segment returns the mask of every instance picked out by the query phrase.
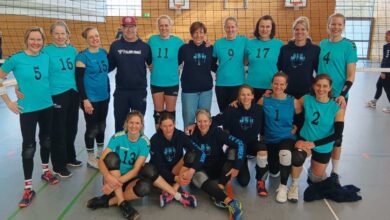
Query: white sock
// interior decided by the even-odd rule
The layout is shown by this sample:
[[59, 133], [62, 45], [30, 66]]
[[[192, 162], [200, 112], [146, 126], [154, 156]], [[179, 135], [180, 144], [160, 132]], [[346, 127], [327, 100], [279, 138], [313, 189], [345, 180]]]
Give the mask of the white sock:
[[292, 178], [292, 185], [293, 185], [297, 186], [299, 183], [299, 178]]
[[180, 201], [182, 197], [180, 193], [178, 192], [176, 192], [174, 196], [175, 200]]

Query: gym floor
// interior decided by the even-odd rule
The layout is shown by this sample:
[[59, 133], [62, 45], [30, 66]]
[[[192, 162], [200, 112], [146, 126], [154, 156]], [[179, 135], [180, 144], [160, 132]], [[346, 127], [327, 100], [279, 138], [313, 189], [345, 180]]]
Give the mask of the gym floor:
[[[347, 111], [342, 158], [340, 165], [341, 184], [353, 184], [361, 188], [362, 201], [351, 203], [338, 203], [327, 200], [323, 200], [307, 203], [303, 201], [303, 192], [307, 186], [306, 181], [307, 177], [306, 168], [301, 176], [299, 194], [301, 199], [297, 204], [289, 203], [280, 204], [275, 201], [275, 191], [279, 183], [278, 178], [269, 178], [267, 182], [269, 193], [268, 198], [260, 198], [256, 193], [254, 178], [245, 189], [233, 182], [235, 197], [242, 202], [244, 211], [242, 219], [318, 219], [388, 219], [390, 215], [387, 200], [390, 196], [390, 191], [387, 184], [390, 177], [387, 170], [390, 165], [390, 134], [390, 114], [381, 112], [381, 109], [389, 104], [384, 93], [378, 102], [376, 110], [365, 107], [365, 103], [373, 97], [378, 74], [370, 73], [357, 73], [355, 82], [351, 91], [350, 99]], [[41, 181], [40, 160], [38, 150], [35, 157], [35, 167], [33, 177], [33, 185], [37, 194], [31, 206], [23, 209], [18, 209], [18, 203], [22, 195], [23, 187], [23, 178], [21, 160], [21, 146], [22, 140], [20, 132], [18, 116], [9, 111], [3, 102], [0, 102], [0, 131], [2, 131], [0, 153], [0, 170], [1, 174], [0, 183], [3, 194], [0, 199], [0, 219], [37, 219], [41, 220], [52, 219], [123, 219], [118, 207], [113, 207], [92, 211], [85, 207], [86, 201], [92, 197], [100, 194], [101, 178], [97, 170], [87, 168], [85, 164], [79, 168], [70, 169], [74, 176], [66, 179], [61, 179], [59, 184], [50, 186]], [[229, 218], [226, 210], [215, 207], [207, 195], [199, 190], [189, 186], [189, 190], [198, 197], [198, 208], [185, 208], [177, 202], [168, 205], [163, 209], [159, 207], [159, 195], [157, 191], [147, 198], [132, 202], [133, 206], [138, 210], [143, 220], [174, 219], [184, 219], [188, 220], [205, 219], [221, 220]], [[87, 156], [84, 145], [83, 136], [85, 129], [84, 118], [80, 110], [79, 131], [76, 142], [76, 146], [79, 160], [85, 162]], [[146, 126], [145, 133], [150, 138], [154, 132], [152, 99], [149, 93], [148, 98], [148, 105], [145, 120]], [[107, 120], [106, 143], [114, 131], [113, 109], [111, 104]], [[181, 101], [179, 96], [177, 104], [178, 128], [182, 129], [181, 110]], [[219, 113], [215, 97], [212, 106], [212, 115]], [[254, 162], [249, 160], [252, 177], [254, 173]], [[9, 88], [8, 92], [14, 99], [13, 88]], [[115, 86], [112, 74], [111, 77], [111, 89]], [[305, 167], [309, 165], [307, 159]]]

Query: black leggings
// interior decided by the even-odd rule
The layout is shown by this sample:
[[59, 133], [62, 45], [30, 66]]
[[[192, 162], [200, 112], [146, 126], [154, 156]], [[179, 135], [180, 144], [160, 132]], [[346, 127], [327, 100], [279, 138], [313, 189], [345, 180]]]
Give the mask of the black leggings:
[[[280, 163], [280, 158], [279, 154], [281, 150], [286, 150], [291, 152], [294, 148], [295, 142], [295, 140], [291, 139], [287, 139], [275, 144], [267, 144], [268, 156], [268, 160], [269, 170], [271, 174], [276, 174], [280, 171], [281, 180], [281, 184], [286, 185], [291, 169], [291, 160], [289, 166], [285, 166]], [[291, 155], [290, 160], [292, 157]]]
[[[246, 186], [249, 184], [250, 180], [250, 174], [249, 170], [247, 157], [245, 155], [243, 165], [240, 169], [240, 171], [237, 177], [237, 179], [238, 183], [242, 186]], [[267, 149], [265, 145], [258, 141], [253, 141], [255, 142], [248, 143], [246, 144], [247, 150], [247, 155], [257, 156], [257, 152], [262, 151], [267, 151]], [[256, 163], [255, 167], [256, 173], [256, 178], [257, 180], [261, 180], [263, 176], [267, 173], [268, 168], [267, 167], [263, 168], [260, 168]]]
[[54, 103], [55, 103], [53, 111], [53, 126], [52, 139], [51, 158], [54, 170], [59, 171], [65, 168], [66, 164], [69, 162], [73, 162], [76, 158], [75, 148], [74, 144], [78, 128], [78, 120], [79, 102], [78, 93], [72, 89], [63, 93], [53, 96], [52, 97]]
[[95, 138], [97, 143], [104, 143], [104, 136], [106, 125], [106, 118], [108, 113], [109, 99], [106, 100], [98, 102], [91, 102], [92, 105], [94, 109], [92, 114], [88, 114], [85, 112], [83, 104], [81, 104], [81, 108], [83, 109], [86, 123], [86, 131], [84, 137], [87, 150], [93, 151], [94, 147], [94, 144]]
[[50, 138], [52, 126], [52, 117], [53, 107], [48, 108], [32, 112], [24, 113], [20, 114], [20, 126], [23, 140], [22, 149], [22, 159], [24, 175], [25, 180], [31, 179], [33, 170], [34, 164], [33, 158], [35, 153], [36, 147], [36, 140], [35, 142], [37, 123], [39, 126], [39, 138], [41, 147], [40, 152], [41, 160], [43, 164], [49, 164], [50, 148]]
[[238, 95], [238, 91], [240, 87], [241, 86], [216, 86], [215, 89], [216, 93], [217, 101], [219, 108], [220, 112], [223, 112], [229, 105], [229, 104], [235, 100], [237, 100]]

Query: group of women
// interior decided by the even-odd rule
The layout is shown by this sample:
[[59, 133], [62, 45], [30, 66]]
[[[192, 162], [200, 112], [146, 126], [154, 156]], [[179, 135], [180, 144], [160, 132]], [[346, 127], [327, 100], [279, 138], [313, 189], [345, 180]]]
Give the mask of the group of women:
[[[28, 206], [35, 194], [31, 180], [36, 144], [35, 140], [36, 124], [40, 126], [39, 135], [43, 173], [41, 178], [51, 184], [56, 184], [59, 180], [50, 172], [48, 165], [51, 153], [54, 173], [62, 177], [71, 176], [67, 166], [80, 166], [81, 162], [76, 159], [74, 144], [78, 120], [77, 113], [79, 104], [84, 113], [86, 123], [85, 142], [88, 154], [88, 165], [99, 169], [104, 178], [102, 190], [104, 195], [90, 199], [86, 205], [92, 209], [118, 205], [126, 219], [137, 219], [141, 216], [127, 201], [147, 196], [154, 186], [161, 189], [160, 202], [161, 208], [175, 199], [185, 206], [197, 207], [197, 198], [181, 188], [191, 182], [213, 198], [217, 206], [228, 209], [234, 219], [240, 219], [242, 212], [242, 203], [225, 194], [226, 184], [235, 176], [241, 186], [247, 186], [250, 180], [247, 155], [255, 156], [257, 188], [259, 196], [268, 196], [265, 184], [268, 174], [281, 177], [276, 198], [277, 202], [298, 201], [298, 183], [303, 164], [307, 156], [312, 155], [309, 178], [312, 183], [321, 182], [326, 175], [325, 170], [332, 157], [332, 175], [337, 176], [345, 108], [349, 90], [353, 83], [357, 58], [355, 44], [341, 36], [345, 23], [345, 16], [337, 13], [330, 16], [328, 20], [329, 39], [324, 39], [318, 47], [312, 43], [309, 36], [309, 19], [300, 16], [293, 24], [293, 39], [286, 45], [274, 38], [277, 26], [270, 15], [263, 16], [257, 21], [252, 41], [238, 34], [238, 20], [232, 16], [224, 20], [225, 37], [217, 40], [213, 46], [205, 41], [206, 27], [202, 22], [194, 22], [190, 28], [191, 40], [186, 44], [179, 38], [170, 34], [173, 22], [167, 15], [159, 16], [157, 23], [160, 34], [151, 37], [148, 41], [152, 53], [151, 88], [154, 105], [154, 117], [157, 131], [150, 141], [143, 133], [144, 123], [142, 113], [131, 110], [124, 122], [123, 131], [117, 132], [110, 140], [104, 152], [104, 134], [110, 94], [108, 75], [110, 65], [107, 58], [107, 52], [102, 48], [97, 28], [88, 27], [81, 33], [89, 47], [77, 54], [76, 49], [68, 44], [70, 32], [63, 21], [54, 22], [50, 30], [54, 43], [44, 47], [45, 35], [41, 28], [35, 27], [27, 30], [24, 38], [26, 49], [8, 58], [0, 70], [0, 94], [11, 111], [19, 113], [23, 142], [22, 152], [25, 187], [20, 207]], [[190, 136], [175, 128], [176, 101], [179, 88], [179, 67], [182, 63], [183, 67], [181, 76], [183, 121], [185, 127], [189, 126]], [[1, 81], [12, 70], [18, 83], [18, 102], [11, 101]], [[213, 82], [211, 72], [216, 72], [216, 93], [220, 114], [211, 118], [210, 112]], [[96, 140], [100, 160], [95, 159], [94, 146]], [[287, 182], [291, 172], [292, 184], [288, 191]], [[151, 155], [151, 161], [145, 164], [149, 151]], [[245, 63], [248, 67], [247, 77], [244, 68]], [[57, 124], [54, 130], [52, 121]]]

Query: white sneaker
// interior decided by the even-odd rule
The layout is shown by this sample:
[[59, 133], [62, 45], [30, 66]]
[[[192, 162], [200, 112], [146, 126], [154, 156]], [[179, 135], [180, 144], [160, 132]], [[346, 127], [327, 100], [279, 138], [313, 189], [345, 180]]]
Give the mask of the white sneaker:
[[390, 107], [386, 107], [381, 110], [386, 113], [390, 113]]
[[299, 195], [299, 186], [297, 185], [291, 185], [287, 196], [288, 200], [289, 201], [294, 203], [298, 202], [299, 197], [298, 193]]
[[92, 168], [99, 169], [98, 166], [97, 160], [94, 154], [89, 154], [88, 157], [87, 163], [87, 167]]
[[371, 100], [367, 102], [367, 106], [372, 108], [376, 108], [376, 104], [377, 100], [373, 99], [374, 100]]
[[285, 203], [287, 200], [287, 186], [285, 185], [280, 184], [277, 190], [276, 189], [277, 194], [276, 197], [276, 201], [280, 203]]

